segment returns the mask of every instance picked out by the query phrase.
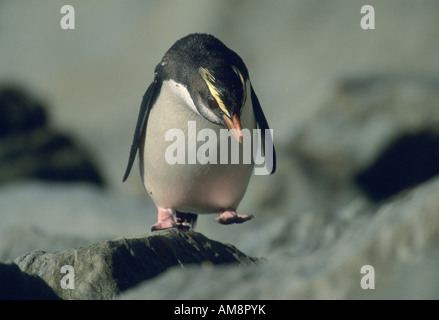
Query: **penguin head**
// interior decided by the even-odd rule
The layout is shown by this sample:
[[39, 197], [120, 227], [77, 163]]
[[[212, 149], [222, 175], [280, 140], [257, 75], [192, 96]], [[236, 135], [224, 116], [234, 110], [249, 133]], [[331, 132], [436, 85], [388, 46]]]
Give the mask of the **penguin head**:
[[204, 34], [191, 34], [179, 40], [168, 50], [158, 68], [162, 68], [166, 78], [173, 80], [184, 87], [189, 94], [191, 100], [188, 104], [191, 109], [209, 121], [230, 129], [235, 138], [242, 143], [241, 115], [247, 99], [247, 84], [249, 77], [247, 69], [241, 58], [233, 51], [225, 46], [221, 41], [210, 35]]
[[221, 125], [231, 130], [237, 140], [242, 143], [241, 122], [240, 117], [247, 98], [246, 81], [238, 68], [234, 65], [224, 61], [223, 63], [212, 68], [200, 66], [199, 72], [204, 83], [200, 83], [194, 95], [198, 95], [195, 104], [199, 112], [207, 119], [212, 115], [213, 116], [211, 121]]

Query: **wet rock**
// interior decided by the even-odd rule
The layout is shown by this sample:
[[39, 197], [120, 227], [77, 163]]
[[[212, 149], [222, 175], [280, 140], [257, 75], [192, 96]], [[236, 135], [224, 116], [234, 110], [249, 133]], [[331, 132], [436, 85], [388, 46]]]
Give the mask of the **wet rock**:
[[[156, 232], [149, 237], [133, 238], [124, 238], [92, 244], [86, 247], [59, 252], [48, 253], [41, 250], [36, 250], [22, 255], [14, 260], [23, 272], [40, 277], [51, 287], [58, 296], [64, 299], [112, 299], [122, 292], [137, 285], [143, 281], [154, 277], [172, 267], [183, 269], [194, 264], [202, 264], [215, 265], [232, 263], [242, 265], [251, 265], [256, 263], [259, 259], [247, 256], [232, 246], [211, 240], [199, 233], [189, 230], [181, 230], [172, 229]], [[74, 288], [64, 289], [61, 284], [63, 277], [68, 275], [68, 272], [61, 272], [63, 266], [72, 266], [74, 274]]]

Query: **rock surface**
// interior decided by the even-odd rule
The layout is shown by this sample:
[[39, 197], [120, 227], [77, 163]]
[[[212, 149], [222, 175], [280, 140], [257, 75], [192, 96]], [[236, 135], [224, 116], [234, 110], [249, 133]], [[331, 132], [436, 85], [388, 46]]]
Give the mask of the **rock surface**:
[[[286, 217], [285, 227], [279, 231], [277, 243], [273, 242], [272, 253], [266, 263], [248, 268], [238, 269], [229, 266], [221, 268], [209, 268], [191, 267], [184, 271], [175, 269], [124, 293], [120, 298], [125, 299], [334, 299], [428, 299], [437, 298], [439, 287], [437, 283], [437, 268], [439, 264], [437, 249], [439, 245], [439, 179], [435, 179], [411, 191], [401, 195], [373, 210], [358, 203], [353, 203], [337, 213], [345, 218], [334, 219], [328, 218], [328, 222], [320, 225], [315, 224], [319, 216], [316, 212], [308, 212], [308, 218], [304, 215], [299, 218], [302, 222]], [[361, 272], [364, 265], [374, 267], [374, 289], [362, 289], [361, 284], [362, 278], [370, 272]], [[309, 225], [302, 223], [308, 219]]]
[[[253, 265], [261, 259], [248, 257], [231, 245], [226, 245], [209, 239], [202, 235], [191, 230], [182, 230], [172, 229], [156, 232], [149, 237], [124, 238], [93, 244], [85, 247], [59, 252], [45, 252], [41, 250], [37, 250], [21, 255], [13, 261], [24, 273], [32, 276], [48, 286], [60, 297], [64, 299], [112, 299], [121, 293], [145, 280], [155, 277], [173, 266], [183, 270], [193, 264], [204, 265], [234, 264], [245, 265]], [[72, 276], [72, 288], [62, 287], [61, 282], [64, 276]], [[62, 271], [62, 266], [73, 266], [72, 271], [66, 270]], [[36, 296], [43, 299], [52, 296], [48, 295]], [[9, 282], [9, 287], [14, 287], [16, 282]], [[11, 297], [17, 297], [18, 293], [12, 292]], [[8, 292], [2, 292], [0, 295], [8, 296]], [[5, 290], [4, 286], [0, 288], [0, 292]], [[2, 278], [3, 282], [6, 282], [6, 278]], [[26, 297], [26, 290], [22, 296]]]

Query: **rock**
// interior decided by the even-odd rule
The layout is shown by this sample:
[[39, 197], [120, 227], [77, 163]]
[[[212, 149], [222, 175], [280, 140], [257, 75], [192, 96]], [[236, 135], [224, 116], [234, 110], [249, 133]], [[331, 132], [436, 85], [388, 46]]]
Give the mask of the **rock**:
[[54, 292], [42, 279], [37, 276], [27, 274], [21, 271], [18, 266], [12, 263], [4, 264], [6, 263], [0, 263], [0, 300], [43, 300], [56, 300], [60, 299]]
[[13, 87], [5, 87], [0, 89], [0, 183], [4, 183], [19, 179], [39, 179], [51, 181], [86, 181], [101, 186], [105, 185], [103, 179], [89, 154], [80, 148], [72, 138], [51, 128], [46, 111], [46, 106], [20, 89]]
[[[347, 78], [341, 81], [332, 99], [323, 107], [299, 130], [299, 134], [290, 143], [288, 152], [291, 158], [299, 162], [302, 169], [314, 183], [317, 193], [337, 204], [336, 198], [350, 198], [359, 191], [365, 193], [374, 201], [380, 201], [401, 191], [425, 181], [439, 173], [438, 157], [434, 154], [439, 138], [439, 79], [425, 76], [378, 75]], [[380, 191], [383, 181], [393, 184]], [[401, 175], [412, 176], [399, 179]], [[420, 166], [426, 170], [419, 170]]]
[[[242, 265], [251, 265], [256, 263], [259, 259], [248, 257], [231, 245], [226, 245], [209, 239], [199, 233], [189, 230], [171, 229], [157, 232], [150, 236], [137, 238], [124, 238], [96, 243], [82, 248], [50, 253], [40, 250], [36, 250], [22, 255], [14, 260], [23, 272], [40, 277], [51, 287], [58, 296], [64, 299], [112, 299], [121, 293], [145, 280], [152, 278], [174, 266], [184, 269], [193, 264], [211, 264], [215, 265], [232, 263]], [[74, 289], [62, 289], [60, 280], [69, 273], [61, 273], [61, 268], [67, 265], [72, 266], [74, 273]]]
[[[287, 232], [292, 234], [282, 242], [278, 241], [265, 263], [243, 269], [227, 266], [220, 268], [205, 268], [193, 266], [184, 270], [173, 269], [122, 294], [120, 299], [219, 299], [223, 300], [246, 299], [375, 299], [415, 298], [438, 299], [439, 285], [437, 281], [437, 268], [439, 264], [439, 257], [437, 253], [439, 234], [439, 216], [436, 211], [439, 206], [439, 177], [394, 198], [381, 206], [374, 209], [356, 204], [344, 208], [345, 219], [336, 220], [330, 217], [327, 224], [315, 225], [315, 232], [305, 235], [313, 226], [312, 222], [308, 229], [303, 230], [303, 225], [297, 226], [289, 222], [304, 220], [307, 215], [310, 221], [315, 221], [318, 216], [317, 212], [308, 212], [300, 218], [290, 216], [284, 217], [284, 222], [290, 225], [289, 229], [285, 227], [281, 236], [288, 237]], [[375, 273], [375, 289], [364, 290], [361, 286], [362, 277], [366, 275], [360, 271], [364, 265], [373, 266]], [[304, 247], [300, 250], [296, 250], [294, 239], [299, 239]], [[327, 238], [329, 233], [333, 233], [336, 224], [338, 228], [338, 235]], [[306, 242], [317, 245], [306, 248]]]
[[381, 153], [372, 165], [359, 172], [355, 178], [356, 183], [361, 187], [372, 200], [377, 201], [383, 200], [403, 190], [419, 184], [438, 174], [439, 172], [439, 155], [438, 151], [439, 141], [439, 134], [427, 131], [417, 133], [403, 135], [397, 139]]

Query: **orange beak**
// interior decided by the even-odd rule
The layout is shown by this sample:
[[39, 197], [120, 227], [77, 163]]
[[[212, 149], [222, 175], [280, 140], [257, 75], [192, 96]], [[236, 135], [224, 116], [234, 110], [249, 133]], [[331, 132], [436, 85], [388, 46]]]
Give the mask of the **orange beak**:
[[242, 129], [239, 116], [236, 113], [233, 117], [233, 123], [232, 120], [230, 118], [225, 115], [223, 115], [223, 118], [229, 130], [231, 130], [232, 133], [236, 140], [240, 143], [242, 143], [243, 139], [242, 134]]

